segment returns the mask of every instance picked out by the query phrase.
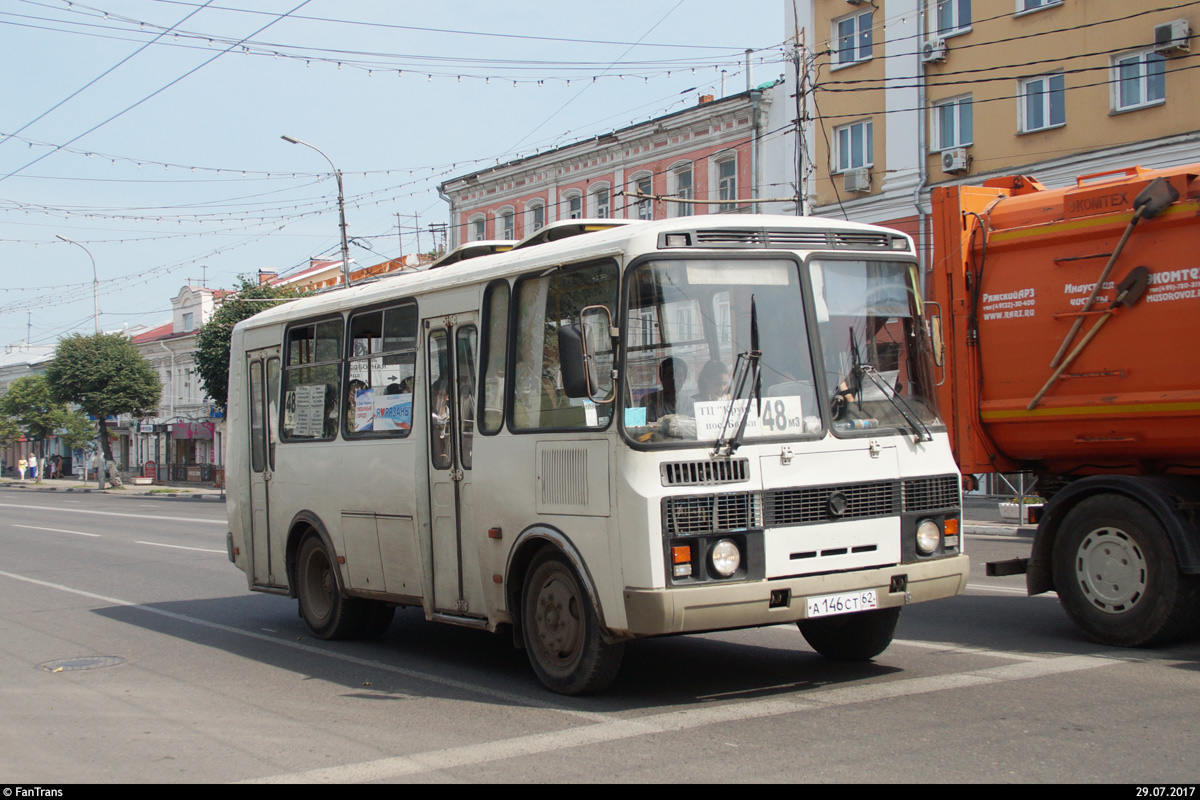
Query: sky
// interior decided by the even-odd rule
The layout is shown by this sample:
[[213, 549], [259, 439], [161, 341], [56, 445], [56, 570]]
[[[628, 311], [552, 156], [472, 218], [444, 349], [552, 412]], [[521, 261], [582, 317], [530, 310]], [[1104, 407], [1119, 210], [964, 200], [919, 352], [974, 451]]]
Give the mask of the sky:
[[312, 257], [340, 258], [336, 188], [329, 161], [312, 149], [282, 141], [285, 133], [317, 147], [344, 173], [351, 260], [364, 265], [433, 247], [430, 224], [446, 223], [448, 208], [435, 189], [449, 178], [686, 108], [704, 94], [731, 94], [746, 88], [745, 49], [753, 49], [751, 80], [757, 85], [784, 72], [784, 9], [782, 0], [608, 0], [604, 2], [329, 0], [0, 0], [0, 69], [5, 77], [4, 103], [0, 104], [0, 344], [54, 344], [62, 335], [95, 331], [92, 259], [98, 284], [99, 328], [111, 331], [169, 321], [171, 299], [187, 284], [226, 288], [261, 269], [283, 272], [305, 266]]

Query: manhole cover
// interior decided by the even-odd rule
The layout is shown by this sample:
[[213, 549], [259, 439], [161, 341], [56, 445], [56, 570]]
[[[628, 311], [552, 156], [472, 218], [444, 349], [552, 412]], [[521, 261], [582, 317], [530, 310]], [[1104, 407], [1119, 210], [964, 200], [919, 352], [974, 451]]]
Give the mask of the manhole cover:
[[85, 656], [51, 661], [38, 665], [37, 669], [53, 673], [73, 671], [80, 671], [91, 670], [114, 666], [124, 663], [126, 659], [115, 656]]

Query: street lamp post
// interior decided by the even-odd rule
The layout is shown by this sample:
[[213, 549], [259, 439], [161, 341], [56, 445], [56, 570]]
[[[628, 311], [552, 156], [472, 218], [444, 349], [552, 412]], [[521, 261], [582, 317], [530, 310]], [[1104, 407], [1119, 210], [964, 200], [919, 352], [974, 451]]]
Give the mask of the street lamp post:
[[[63, 241], [77, 246], [84, 250], [88, 255], [93, 268], [93, 285], [94, 319], [95, 333], [100, 334], [98, 319], [98, 276], [94, 257], [84, 245], [59, 234], [55, 234], [57, 238]], [[97, 485], [100, 490], [104, 490], [104, 469], [107, 465], [103, 455], [102, 427], [98, 423], [97, 454]], [[86, 477], [86, 463], [83, 470]]]
[[326, 159], [334, 171], [338, 189], [338, 202], [341, 236], [342, 264], [345, 286], [350, 287], [350, 275], [347, 230], [344, 203], [344, 198], [342, 174], [326, 153], [311, 144], [288, 135], [281, 135], [282, 139], [290, 143], [303, 145], [316, 151]]
[[57, 238], [63, 241], [80, 247], [89, 256], [93, 269], [93, 289], [94, 311], [94, 318], [95, 332], [99, 334], [98, 315], [98, 279], [95, 260], [90, 251], [83, 245], [62, 235], [56, 234]]

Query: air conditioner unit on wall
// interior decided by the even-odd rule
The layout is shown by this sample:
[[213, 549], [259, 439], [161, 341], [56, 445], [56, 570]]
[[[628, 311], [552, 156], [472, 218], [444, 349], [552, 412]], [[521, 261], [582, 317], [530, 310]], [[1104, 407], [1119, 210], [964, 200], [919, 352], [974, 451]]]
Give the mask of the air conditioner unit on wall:
[[940, 63], [945, 61], [947, 52], [945, 40], [938, 38], [926, 40], [922, 47], [921, 56], [923, 63]]
[[1159, 53], [1188, 52], [1191, 33], [1190, 22], [1185, 19], [1178, 19], [1170, 22], [1154, 25], [1154, 50]]
[[871, 183], [871, 174], [868, 168], [847, 170], [843, 175], [844, 185], [844, 190], [848, 192], [855, 192], [864, 193], [870, 191]]
[[947, 150], [942, 153], [942, 168], [945, 173], [962, 173], [967, 171], [969, 166], [969, 159], [968, 154], [965, 148], [956, 148]]

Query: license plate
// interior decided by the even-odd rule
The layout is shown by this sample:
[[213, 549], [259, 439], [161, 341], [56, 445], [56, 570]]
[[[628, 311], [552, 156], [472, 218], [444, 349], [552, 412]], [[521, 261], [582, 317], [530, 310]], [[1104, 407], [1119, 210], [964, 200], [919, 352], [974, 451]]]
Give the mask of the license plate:
[[878, 608], [877, 599], [877, 593], [875, 589], [815, 597], [807, 598], [807, 617], [811, 618], [836, 615], [874, 609]]

